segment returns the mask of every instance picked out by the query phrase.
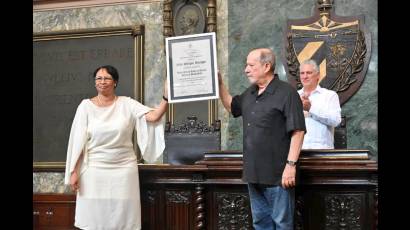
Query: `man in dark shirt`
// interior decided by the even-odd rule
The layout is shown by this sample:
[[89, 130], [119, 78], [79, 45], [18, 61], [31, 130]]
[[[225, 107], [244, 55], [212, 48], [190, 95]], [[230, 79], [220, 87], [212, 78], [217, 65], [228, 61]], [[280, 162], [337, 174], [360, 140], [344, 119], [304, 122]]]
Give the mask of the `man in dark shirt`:
[[275, 62], [275, 57], [272, 51], [266, 48], [252, 50], [247, 57], [245, 72], [251, 84], [242, 94], [232, 97], [224, 86], [221, 75], [219, 74], [220, 97], [225, 108], [236, 117], [242, 116], [243, 122], [243, 180], [248, 183], [251, 205], [254, 230], [268, 229], [285, 230], [293, 230], [294, 196], [294, 191], [296, 172], [296, 163], [298, 159], [306, 130], [302, 103], [299, 95], [296, 90], [287, 83], [282, 81], [274, 74]]

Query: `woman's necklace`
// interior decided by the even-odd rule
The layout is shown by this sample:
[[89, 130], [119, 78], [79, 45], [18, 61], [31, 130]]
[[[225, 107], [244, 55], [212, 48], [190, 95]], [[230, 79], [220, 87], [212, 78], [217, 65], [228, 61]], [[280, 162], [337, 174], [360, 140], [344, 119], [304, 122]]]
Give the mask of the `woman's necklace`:
[[[98, 102], [100, 106], [104, 106], [103, 105], [100, 99], [100, 95], [98, 93], [97, 98]], [[115, 102], [117, 97], [115, 94], [113, 102], [114, 101]]]

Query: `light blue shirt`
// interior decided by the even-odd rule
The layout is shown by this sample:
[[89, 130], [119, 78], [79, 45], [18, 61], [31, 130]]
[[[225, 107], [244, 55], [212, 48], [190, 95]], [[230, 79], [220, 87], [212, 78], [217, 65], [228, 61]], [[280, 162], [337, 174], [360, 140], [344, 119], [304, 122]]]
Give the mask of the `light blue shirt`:
[[[337, 93], [334, 91], [323, 88], [318, 85], [315, 90], [311, 92], [310, 96], [308, 97], [311, 103], [311, 107], [309, 111], [304, 111], [306, 128], [307, 131], [304, 138], [302, 149], [334, 149], [334, 128], [340, 124], [341, 120], [341, 111], [339, 99]], [[303, 88], [298, 91], [299, 95], [303, 95]]]

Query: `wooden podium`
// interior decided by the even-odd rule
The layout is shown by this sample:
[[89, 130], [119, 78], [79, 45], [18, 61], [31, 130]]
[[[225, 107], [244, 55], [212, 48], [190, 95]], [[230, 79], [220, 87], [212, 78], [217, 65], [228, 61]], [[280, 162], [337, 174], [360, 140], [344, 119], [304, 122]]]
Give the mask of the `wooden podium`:
[[[193, 165], [139, 165], [140, 175], [143, 230], [165, 230], [205, 229], [210, 230], [252, 229], [252, 220], [246, 183], [241, 180], [242, 172], [242, 153], [232, 151], [207, 152], [202, 160]], [[369, 159], [367, 150], [318, 150], [312, 151], [304, 150], [301, 154], [298, 172], [299, 181], [296, 190], [295, 230], [337, 230], [341, 229], [352, 230], [372, 230], [377, 229], [378, 180], [377, 175], [377, 163]], [[60, 230], [73, 229], [75, 202], [75, 195], [65, 194], [33, 194], [33, 221], [34, 229], [47, 229]]]
[[[203, 160], [197, 161], [195, 165], [140, 165], [140, 173], [143, 225], [143, 229], [176, 229], [180, 230], [189, 229], [252, 229], [252, 220], [248, 195], [246, 184], [241, 180], [242, 172], [242, 153], [233, 151], [218, 151], [206, 153]], [[377, 163], [369, 158], [369, 152], [365, 150], [304, 150], [301, 154], [298, 171], [299, 175], [299, 183], [296, 188], [295, 229], [313, 230], [330, 229], [357, 229], [370, 230], [377, 229], [377, 204], [378, 196]]]

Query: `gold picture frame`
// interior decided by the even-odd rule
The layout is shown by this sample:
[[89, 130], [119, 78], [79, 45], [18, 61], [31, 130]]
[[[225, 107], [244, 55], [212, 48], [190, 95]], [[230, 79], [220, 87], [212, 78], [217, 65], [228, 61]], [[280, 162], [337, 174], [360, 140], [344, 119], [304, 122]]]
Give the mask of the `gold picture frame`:
[[[64, 171], [65, 167], [66, 149], [68, 141], [68, 135], [76, 108], [81, 100], [87, 98], [90, 92], [95, 89], [90, 86], [83, 86], [91, 83], [89, 77], [84, 71], [93, 71], [93, 66], [97, 67], [106, 64], [111, 64], [117, 67], [122, 77], [116, 90], [122, 95], [132, 97], [144, 104], [144, 25], [138, 25], [122, 27], [111, 27], [38, 33], [33, 33], [33, 123], [33, 171]], [[63, 75], [67, 81], [71, 78], [72, 82], [52, 87], [45, 84], [50, 84]], [[55, 58], [60, 58], [58, 67], [54, 66]], [[59, 93], [65, 94], [66, 101], [55, 99], [62, 98]], [[140, 155], [137, 145], [134, 146], [138, 157]], [[70, 74], [70, 71], [76, 71], [80, 74]], [[75, 58], [81, 58], [85, 59], [74, 62]], [[119, 68], [118, 67], [125, 64], [128, 68]], [[129, 74], [121, 74], [121, 70], [125, 73], [128, 69]], [[82, 48], [84, 52], [79, 53]], [[132, 77], [126, 79], [127, 75]], [[86, 69], [81, 72], [81, 68]], [[82, 90], [82, 94], [77, 94]], [[47, 147], [52, 145], [56, 147]], [[122, 64], [125, 59], [126, 63]]]

